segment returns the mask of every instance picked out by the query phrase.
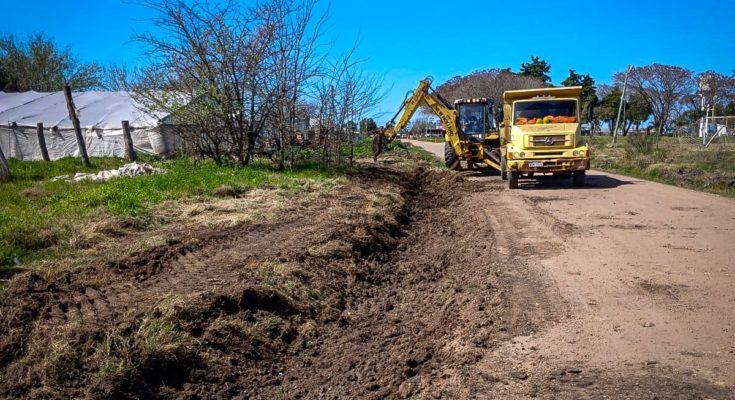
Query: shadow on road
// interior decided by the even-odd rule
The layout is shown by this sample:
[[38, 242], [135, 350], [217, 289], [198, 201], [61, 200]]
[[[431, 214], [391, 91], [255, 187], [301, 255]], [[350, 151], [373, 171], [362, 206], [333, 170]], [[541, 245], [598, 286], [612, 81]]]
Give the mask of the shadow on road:
[[500, 173], [496, 170], [488, 168], [479, 168], [481, 169], [470, 170], [466, 170], [456, 171], [463, 176], [469, 178], [498, 177], [496, 178], [500, 179]]
[[[538, 175], [533, 178], [522, 178], [519, 182], [519, 189], [535, 189], [539, 190], [565, 188], [586, 189], [606, 189], [615, 188], [620, 186], [638, 183], [643, 181], [631, 178], [621, 179], [598, 173], [588, 173], [584, 187], [577, 188], [573, 187], [571, 178], [566, 178], [554, 177], [550, 175]], [[456, 171], [466, 178], [474, 179], [483, 178], [497, 179], [500, 183], [500, 172], [489, 168], [481, 168], [483, 169]], [[507, 181], [503, 182], [507, 185]]]
[[579, 188], [573, 187], [571, 178], [561, 178], [550, 176], [542, 176], [531, 179], [521, 179], [519, 182], [519, 189], [534, 189], [539, 190], [565, 188], [584, 189], [605, 189], [616, 188], [622, 185], [628, 185], [638, 183], [643, 181], [631, 179], [619, 179], [606, 175], [592, 173], [587, 175], [584, 186]]

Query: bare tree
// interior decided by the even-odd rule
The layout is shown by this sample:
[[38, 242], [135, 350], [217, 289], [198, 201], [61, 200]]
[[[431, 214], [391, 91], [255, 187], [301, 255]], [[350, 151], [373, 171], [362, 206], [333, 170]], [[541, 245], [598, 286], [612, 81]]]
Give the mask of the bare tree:
[[319, 131], [322, 153], [321, 164], [325, 167], [335, 164], [341, 164], [345, 159], [352, 163], [354, 139], [359, 133], [358, 123], [380, 100], [383, 96], [381, 90], [383, 81], [372, 75], [366, 74], [359, 67], [362, 62], [355, 57], [356, 46], [350, 50], [334, 60], [325, 60], [325, 67], [321, 77], [314, 83], [312, 95], [318, 104]]
[[135, 83], [134, 80], [138, 72], [135, 68], [132, 68], [123, 64], [111, 63], [101, 68], [100, 77], [100, 85], [104, 90], [113, 91], [131, 91]]
[[[322, 138], [322, 164], [326, 166], [341, 162], [352, 154], [351, 146], [358, 129], [358, 123], [380, 98], [381, 82], [372, 76], [365, 75], [354, 56], [355, 48], [336, 58], [329, 57], [320, 42], [327, 14], [315, 14], [316, 0], [264, 0], [247, 9], [235, 2], [213, 3], [203, 1], [165, 0], [145, 0], [147, 5], [158, 13], [155, 21], [159, 34], [145, 33], [136, 37], [147, 46], [150, 65], [138, 73], [132, 87], [138, 99], [148, 110], [168, 115], [165, 120], [177, 129], [187, 149], [221, 162], [232, 159], [240, 165], [248, 164], [256, 153], [255, 149], [261, 136], [276, 144], [267, 151], [269, 158], [279, 151], [278, 163], [282, 169], [289, 153], [293, 164], [297, 118], [306, 118], [308, 108], [316, 110]], [[113, 85], [126, 72], [111, 68]]]
[[[630, 72], [628, 80], [629, 87], [643, 99], [650, 109], [658, 133], [661, 134], [667, 123], [671, 122], [672, 118], [686, 96], [694, 92], [696, 86], [693, 80], [691, 71], [681, 67], [658, 64], [653, 64], [646, 66], [633, 68]], [[618, 82], [622, 82], [625, 73], [618, 73], [613, 77]]]
[[144, 3], [159, 14], [153, 21], [162, 34], [145, 33], [137, 36], [138, 40], [147, 46], [150, 63], [138, 76], [133, 89], [138, 100], [151, 111], [167, 114], [188, 147], [219, 162], [231, 159], [241, 166], [250, 162], [257, 137], [263, 129], [273, 106], [274, 88], [268, 72], [272, 65], [273, 57], [271, 50], [275, 29], [270, 20], [263, 18], [259, 8], [245, 9], [234, 3], [186, 2], [182, 0], [148, 0]]
[[283, 170], [287, 148], [291, 150], [291, 159], [293, 163], [293, 154], [291, 145], [295, 140], [295, 125], [299, 100], [305, 95], [305, 87], [309, 81], [318, 76], [320, 72], [320, 65], [325, 56], [318, 54], [319, 40], [327, 14], [314, 15], [316, 0], [270, 0], [261, 7], [260, 11], [264, 19], [274, 26], [273, 47], [271, 51], [274, 57], [272, 73], [275, 79], [274, 106], [271, 122], [281, 144], [281, 155], [279, 159], [279, 168]]
[[214, 3], [203, 1], [188, 2], [183, 0], [146, 0], [145, 4], [157, 12], [158, 16], [154, 21], [162, 34], [145, 33], [136, 38], [148, 46], [151, 63], [138, 78], [134, 90], [143, 104], [151, 110], [167, 114], [188, 146], [198, 153], [221, 162], [231, 158], [240, 166], [252, 161], [260, 134], [267, 133], [279, 143], [281, 150], [279, 165], [283, 167], [286, 145], [294, 139], [294, 129], [298, 105], [304, 96], [308, 82], [318, 76], [320, 68], [319, 39], [327, 15], [314, 15], [316, 0], [266, 0], [246, 9], [237, 2]]
[[701, 101], [701, 96], [705, 96], [707, 104], [711, 106], [724, 107], [730, 102], [735, 101], [735, 75], [731, 76], [726, 76], [715, 71], [706, 71], [696, 75], [693, 79], [698, 89], [684, 95], [684, 101], [695, 118], [702, 118]]
[[437, 90], [442, 96], [451, 102], [459, 98], [472, 98], [485, 97], [492, 100], [494, 104], [501, 105], [503, 101], [502, 98], [504, 90], [527, 89], [549, 86], [540, 79], [530, 76], [518, 75], [511, 72], [510, 69], [490, 69], [486, 70], [476, 71], [466, 76], [456, 76], [439, 86]]

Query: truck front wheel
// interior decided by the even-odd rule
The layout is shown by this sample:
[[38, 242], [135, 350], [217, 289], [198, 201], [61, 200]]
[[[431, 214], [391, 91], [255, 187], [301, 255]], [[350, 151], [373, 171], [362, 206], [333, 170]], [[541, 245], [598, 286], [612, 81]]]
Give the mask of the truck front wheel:
[[508, 184], [509, 189], [516, 189], [518, 188], [519, 172], [513, 171], [511, 171], [508, 177], [508, 181], [509, 185]]
[[576, 187], [582, 187], [584, 186], [585, 182], [586, 171], [578, 171], [573, 173], [573, 186]]
[[454, 170], [458, 169], [460, 164], [459, 159], [454, 149], [449, 142], [445, 142], [445, 152], [444, 150], [445, 158], [445, 166], [449, 169]]

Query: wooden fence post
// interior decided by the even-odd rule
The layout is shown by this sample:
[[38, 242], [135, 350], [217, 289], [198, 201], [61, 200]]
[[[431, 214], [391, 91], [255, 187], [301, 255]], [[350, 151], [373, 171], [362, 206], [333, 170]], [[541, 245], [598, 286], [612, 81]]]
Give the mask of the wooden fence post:
[[9, 181], [12, 176], [6, 159], [1, 146], [0, 148], [0, 181]]
[[38, 141], [42, 155], [42, 157], [44, 161], [50, 161], [50, 158], [47, 150], [44, 133], [43, 132], [43, 123], [38, 122], [40, 123], [37, 123], [37, 129]]
[[70, 86], [66, 85], [64, 88], [64, 92], [66, 100], [69, 115], [71, 120], [73, 124], [83, 165], [86, 167], [91, 167], [91, 163], [90, 163], [86, 148], [86, 143], [83, 136], [81, 131], [80, 122], [77, 116], [73, 101], [71, 90]]
[[122, 123], [123, 134], [124, 142], [126, 157], [129, 162], [133, 162], [137, 160], [137, 155], [133, 147], [133, 143], [132, 138], [130, 131], [129, 125], [129, 121], [125, 120]]

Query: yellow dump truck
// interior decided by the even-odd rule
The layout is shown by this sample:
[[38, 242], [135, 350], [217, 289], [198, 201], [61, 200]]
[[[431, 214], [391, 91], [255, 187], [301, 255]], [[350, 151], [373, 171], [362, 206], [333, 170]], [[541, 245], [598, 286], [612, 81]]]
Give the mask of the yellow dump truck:
[[579, 104], [582, 87], [561, 87], [506, 91], [503, 96], [503, 121], [501, 125], [501, 138], [503, 145], [501, 149], [501, 177], [509, 181], [509, 188], [513, 189], [518, 188], [519, 179], [532, 178], [537, 174], [549, 173], [563, 177], [572, 176], [574, 186], [584, 186], [586, 171], [590, 168], [589, 147], [582, 143]]

